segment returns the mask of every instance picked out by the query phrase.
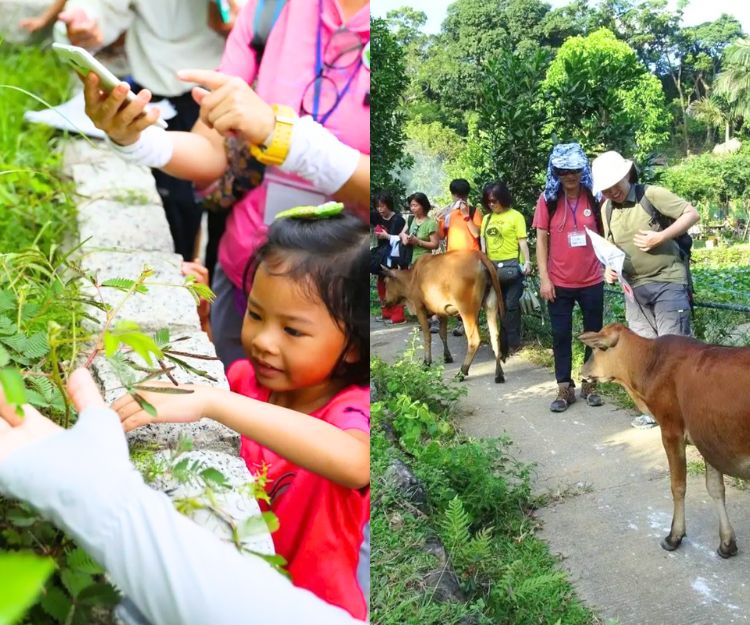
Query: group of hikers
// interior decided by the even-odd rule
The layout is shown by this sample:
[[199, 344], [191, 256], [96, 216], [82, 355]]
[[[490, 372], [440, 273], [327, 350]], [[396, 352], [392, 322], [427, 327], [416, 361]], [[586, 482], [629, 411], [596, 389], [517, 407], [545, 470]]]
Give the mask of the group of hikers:
[[[576, 302], [581, 310], [584, 331], [599, 331], [603, 326], [604, 282], [612, 284], [620, 279], [615, 269], [601, 265], [586, 228], [604, 237], [626, 253], [621, 275], [633, 289], [625, 299], [625, 315], [628, 326], [639, 335], [651, 338], [668, 334], [690, 335], [691, 285], [689, 266], [690, 239], [686, 232], [700, 220], [697, 210], [688, 202], [661, 186], [640, 184], [635, 164], [614, 150], [602, 153], [591, 162], [579, 143], [555, 144], [548, 159], [545, 187], [538, 197], [531, 225], [536, 231], [536, 263], [540, 284], [539, 295], [547, 304], [551, 326], [557, 395], [550, 405], [551, 412], [564, 412], [576, 399], [576, 384], [572, 377], [573, 312]], [[414, 193], [406, 199], [413, 217], [406, 219], [396, 211], [392, 195], [386, 192], [376, 194], [370, 220], [379, 243], [371, 252], [370, 272], [378, 275], [377, 286], [381, 304], [386, 294], [380, 266], [404, 270], [419, 261], [421, 255], [470, 249], [483, 251], [495, 266], [505, 302], [504, 332], [510, 354], [521, 347], [521, 303], [525, 279], [532, 271], [525, 216], [514, 207], [508, 183], [497, 180], [485, 185], [480, 196], [483, 213], [469, 203], [470, 184], [459, 178], [449, 184], [453, 203], [443, 210], [433, 210], [424, 193]], [[591, 407], [604, 404], [594, 381], [583, 378], [578, 396]], [[395, 324], [406, 322], [402, 305], [382, 308], [378, 320]], [[633, 427], [654, 427], [654, 418], [645, 414], [633, 419]], [[584, 361], [590, 357], [592, 348], [586, 347]], [[453, 334], [461, 334], [460, 323]]]

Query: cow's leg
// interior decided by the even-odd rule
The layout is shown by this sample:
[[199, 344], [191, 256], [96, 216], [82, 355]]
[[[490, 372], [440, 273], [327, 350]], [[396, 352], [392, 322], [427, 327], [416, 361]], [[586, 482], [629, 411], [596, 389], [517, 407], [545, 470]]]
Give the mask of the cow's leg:
[[685, 535], [685, 507], [684, 502], [686, 490], [686, 465], [685, 442], [684, 436], [680, 433], [676, 434], [662, 430], [662, 442], [667, 455], [671, 481], [671, 489], [673, 497], [673, 516], [670, 533], [661, 542], [661, 547], [671, 552], [679, 547], [682, 539]]
[[453, 358], [448, 348], [447, 331], [448, 319], [444, 316], [439, 316], [439, 336], [443, 344], [444, 356], [444, 362], [448, 364], [453, 362]]
[[432, 338], [429, 327], [429, 321], [426, 309], [423, 307], [419, 307], [416, 311], [417, 318], [423, 333], [424, 351], [424, 363], [426, 366], [430, 366], [432, 361], [431, 356], [431, 344]]
[[725, 504], [725, 487], [722, 473], [710, 465], [706, 461], [706, 489], [716, 505], [719, 516], [720, 524], [720, 544], [717, 551], [720, 556], [724, 558], [729, 558], [737, 553], [737, 548], [735, 534], [727, 515]]
[[505, 382], [504, 374], [501, 363], [501, 357], [500, 334], [498, 321], [497, 302], [497, 297], [493, 289], [488, 294], [485, 303], [485, 310], [487, 318], [492, 348], [496, 359], [495, 382], [500, 383]]
[[457, 377], [462, 380], [468, 374], [469, 368], [473, 360], [480, 343], [480, 336], [477, 315], [468, 313], [464, 314], [462, 313], [461, 317], [463, 321], [468, 345], [466, 356]]

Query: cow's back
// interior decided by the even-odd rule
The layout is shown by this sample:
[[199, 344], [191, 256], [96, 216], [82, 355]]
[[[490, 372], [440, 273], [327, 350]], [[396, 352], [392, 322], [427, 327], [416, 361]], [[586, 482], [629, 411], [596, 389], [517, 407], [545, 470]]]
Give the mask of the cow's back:
[[481, 261], [480, 252], [469, 250], [459, 250], [437, 255], [425, 255], [419, 258], [412, 268], [408, 299], [423, 302], [428, 309], [434, 312], [441, 313], [448, 309], [459, 309], [471, 299], [472, 307], [478, 307], [481, 303], [487, 283], [486, 271]]

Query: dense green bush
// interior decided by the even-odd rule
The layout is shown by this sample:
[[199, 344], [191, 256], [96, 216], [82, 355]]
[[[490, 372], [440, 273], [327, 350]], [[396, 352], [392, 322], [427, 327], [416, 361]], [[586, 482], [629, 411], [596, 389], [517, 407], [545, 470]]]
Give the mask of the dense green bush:
[[[371, 368], [376, 401], [372, 404], [372, 576], [371, 619], [381, 625], [462, 623], [522, 625], [544, 623], [589, 624], [597, 621], [574, 596], [571, 587], [544, 543], [532, 536], [536, 527], [530, 488], [530, 467], [512, 459], [510, 442], [504, 439], [477, 440], [459, 434], [450, 418], [465, 387], [443, 381], [441, 368], [425, 369], [412, 350], [392, 364], [373, 358]], [[424, 513], [394, 490], [385, 473], [394, 458], [406, 462], [425, 487], [427, 500]], [[465, 602], [437, 602], [426, 576], [436, 570], [443, 576], [449, 566], [455, 573]], [[438, 537], [449, 560], [445, 564], [425, 547]]]

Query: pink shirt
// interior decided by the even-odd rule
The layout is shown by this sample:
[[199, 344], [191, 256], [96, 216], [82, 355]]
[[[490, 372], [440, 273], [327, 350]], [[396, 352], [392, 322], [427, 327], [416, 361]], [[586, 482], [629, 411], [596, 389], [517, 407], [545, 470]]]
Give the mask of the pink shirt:
[[603, 267], [594, 254], [590, 239], [586, 236], [586, 245], [581, 247], [570, 246], [569, 233], [574, 232], [585, 233], [585, 226], [599, 234], [599, 228], [585, 192], [581, 192], [575, 212], [575, 219], [573, 209], [574, 204], [567, 204], [563, 193], [558, 199], [558, 204], [550, 223], [549, 213], [543, 192], [539, 197], [536, 207], [532, 227], [549, 231], [548, 272], [553, 285], [568, 288], [580, 288], [594, 285], [603, 281]]
[[[307, 85], [315, 76], [316, 39], [319, 21], [317, 0], [288, 0], [271, 32], [266, 44], [260, 73], [250, 44], [253, 34], [253, 23], [257, 0], [250, 0], [242, 10], [228, 39], [219, 69], [223, 73], [239, 76], [251, 84], [256, 80], [255, 90], [267, 103], [288, 105], [301, 114], [302, 95]], [[262, 185], [250, 192], [232, 208], [219, 249], [219, 261], [228, 278], [237, 286], [241, 285], [243, 270], [248, 259], [265, 240], [267, 227], [264, 223], [264, 213], [269, 179], [277, 179], [291, 186], [310, 189], [309, 183], [269, 166]], [[365, 154], [370, 154], [370, 108], [364, 99], [370, 88], [370, 72], [362, 65], [355, 76], [347, 93], [325, 125], [339, 140]], [[324, 49], [333, 34], [343, 23], [341, 10], [336, 0], [322, 0], [323, 10], [322, 45]], [[345, 24], [347, 28], [358, 35], [364, 44], [370, 40], [369, 2]], [[342, 88], [354, 68], [326, 73]]]
[[[365, 619], [367, 615], [367, 603], [357, 573], [362, 566], [369, 571], [369, 560], [363, 561], [365, 540], [364, 529], [370, 518], [370, 486], [356, 490], [336, 484], [310, 471], [300, 468], [281, 456], [242, 435], [240, 453], [252, 473], [257, 473], [264, 464], [268, 466], [269, 491], [272, 501], [270, 508], [278, 517], [280, 526], [272, 535], [276, 551], [288, 560], [287, 568], [295, 585], [309, 590], [327, 602], [345, 609], [356, 618]], [[358, 430], [369, 434], [370, 396], [368, 387], [349, 386], [338, 393], [324, 406], [309, 414], [343, 430]], [[248, 360], [238, 360], [229, 368], [227, 375], [232, 391], [262, 401], [268, 401], [269, 391], [257, 383], [252, 366]], [[260, 501], [262, 510], [268, 509], [268, 505]]]

